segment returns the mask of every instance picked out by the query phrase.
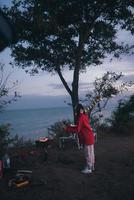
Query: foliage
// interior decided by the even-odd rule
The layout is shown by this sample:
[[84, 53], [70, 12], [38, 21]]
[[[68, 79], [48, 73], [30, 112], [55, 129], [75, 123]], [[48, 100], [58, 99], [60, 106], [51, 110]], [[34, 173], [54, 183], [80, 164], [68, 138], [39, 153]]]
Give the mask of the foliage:
[[10, 135], [10, 124], [5, 124], [7, 125], [0, 125], [0, 157], [4, 155], [7, 150], [9, 145], [13, 142], [13, 139]]
[[18, 95], [16, 91], [15, 91], [13, 96], [9, 96], [13, 89], [16, 89], [14, 88], [18, 85], [18, 81], [16, 81], [12, 83], [8, 83], [10, 75], [12, 74], [10, 73], [6, 76], [5, 77], [4, 70], [5, 65], [1, 63], [0, 64], [0, 111], [7, 105], [13, 103], [11, 102], [17, 101], [17, 100], [20, 96]]
[[[18, 83], [18, 81], [11, 83], [9, 83], [9, 78], [11, 74], [11, 73], [6, 76], [5, 77], [4, 70], [5, 65], [1, 63], [0, 64], [0, 111], [2, 111], [5, 106], [12, 103], [12, 102], [17, 101], [17, 100], [20, 96], [18, 95], [16, 91], [15, 91], [13, 96], [9, 96], [10, 94], [15, 88]], [[6, 152], [10, 144], [13, 144], [14, 139], [15, 138], [10, 135], [10, 128], [11, 130], [10, 124], [4, 124], [0, 125], [0, 157], [4, 155]]]
[[18, 151], [26, 147], [26, 149], [31, 148], [29, 147], [33, 147], [33, 142], [30, 140], [24, 140], [24, 138], [17, 135], [13, 136], [12, 134], [11, 136], [11, 125], [9, 124], [3, 124], [5, 125], [0, 125], [0, 157], [4, 156], [6, 152], [10, 153], [9, 150], [10, 148], [15, 149], [15, 151], [16, 155]]
[[117, 94], [121, 93], [126, 90], [134, 84], [132, 81], [128, 82], [123, 82], [125, 83], [119, 84], [118, 82], [123, 75], [120, 72], [119, 74], [114, 72], [110, 72], [108, 71], [101, 77], [103, 78], [97, 78], [93, 84], [94, 84], [94, 89], [92, 93], [90, 92], [86, 94], [86, 98], [87, 99], [83, 100], [88, 102], [88, 106], [87, 107], [91, 116], [97, 113], [102, 111], [106, 106], [109, 100], [110, 99], [117, 95]]
[[96, 132], [96, 133], [100, 132], [98, 131], [101, 124], [101, 116], [100, 115], [96, 116], [98, 115], [93, 115], [95, 116], [90, 116], [90, 124], [92, 128], [94, 133]]
[[25, 140], [23, 136], [19, 137], [21, 136], [15, 135], [13, 141], [12, 140], [12, 145], [14, 148], [19, 149], [23, 147], [28, 147], [26, 148], [31, 147], [33, 146], [33, 141], [31, 139], [27, 140]]
[[71, 124], [71, 121], [69, 120], [64, 120], [57, 122], [52, 125], [48, 128], [48, 136], [56, 140], [57, 141], [59, 141], [59, 137], [66, 136], [67, 136], [67, 134], [65, 130], [65, 127], [69, 124]]
[[[79, 73], [86, 71], [86, 68], [92, 65], [98, 65], [102, 63], [105, 57], [109, 54], [118, 58], [123, 53], [127, 53], [131, 50], [132, 46], [131, 47], [117, 40], [117, 34], [119, 30], [124, 30], [128, 31], [132, 34], [134, 34], [134, 15], [133, 11], [134, 5], [134, 1], [130, 0], [125, 1], [123, 0], [111, 0], [113, 1], [99, 0], [94, 1], [88, 0], [70, 0], [60, 1], [37, 0], [39, 1], [31, 0], [13, 0], [11, 8], [4, 10], [15, 25], [18, 35], [18, 43], [12, 47], [12, 55], [15, 59], [15, 64], [22, 67], [32, 74], [36, 74], [42, 71], [47, 71], [51, 73], [57, 73], [59, 76], [65, 88], [71, 97], [74, 113], [75, 111], [75, 107], [79, 100]], [[67, 68], [73, 71], [73, 78], [71, 87], [67, 82], [63, 74], [63, 69]]]
[[113, 132], [115, 132], [115, 133], [124, 135], [133, 134], [134, 126], [134, 95], [132, 95], [129, 100], [122, 100], [120, 101], [118, 106], [116, 110], [114, 111], [112, 115], [112, 119], [110, 120], [112, 127]]

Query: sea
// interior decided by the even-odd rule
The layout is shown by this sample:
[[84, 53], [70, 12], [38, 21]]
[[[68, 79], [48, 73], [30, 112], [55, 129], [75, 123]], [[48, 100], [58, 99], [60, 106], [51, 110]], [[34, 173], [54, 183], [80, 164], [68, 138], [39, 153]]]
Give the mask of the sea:
[[47, 108], [31, 109], [11, 110], [4, 110], [4, 111], [0, 113], [0, 124], [11, 124], [11, 132], [10, 130], [11, 135], [16, 135], [16, 134], [21, 137], [23, 137], [24, 140], [29, 140], [27, 139], [35, 140], [39, 138], [40, 137], [44, 137], [48, 136], [48, 133], [47, 128], [54, 124], [55, 123], [64, 120], [68, 120], [68, 119], [72, 120], [73, 118], [72, 108], [70, 107], [57, 107], [55, 108]]

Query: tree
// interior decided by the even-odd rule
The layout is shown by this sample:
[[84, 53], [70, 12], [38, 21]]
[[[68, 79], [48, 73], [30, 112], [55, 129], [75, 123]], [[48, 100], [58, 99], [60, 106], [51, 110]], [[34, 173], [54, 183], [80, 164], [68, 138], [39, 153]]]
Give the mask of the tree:
[[134, 95], [133, 95], [127, 100], [121, 100], [118, 105], [116, 109], [112, 114], [112, 117], [110, 121], [111, 122], [112, 130], [116, 133], [124, 135], [125, 134], [132, 134], [134, 129]]
[[[18, 85], [18, 81], [16, 81], [12, 83], [11, 83], [8, 85], [9, 78], [11, 74], [10, 72], [8, 75], [5, 75], [4, 72], [4, 64], [0, 63], [0, 110], [1, 112], [3, 108], [7, 105], [13, 103], [11, 102], [18, 101], [16, 100], [20, 97], [16, 91], [13, 91], [17, 85]], [[14, 92], [12, 93], [15, 93], [11, 96], [9, 96], [12, 91]]]
[[13, 140], [13, 137], [11, 137], [10, 132], [10, 124], [5, 124], [7, 125], [0, 125], [0, 160], [1, 158], [6, 152], [8, 148], [9, 144], [11, 144]]
[[86, 95], [86, 99], [83, 100], [86, 101], [88, 105], [87, 106], [87, 113], [88, 111], [90, 116], [91, 114], [91, 116], [97, 113], [102, 111], [106, 106], [109, 100], [120, 93], [121, 93], [126, 90], [130, 87], [134, 85], [134, 82], [130, 81], [131, 82], [125, 82], [121, 84], [118, 83], [118, 82], [123, 75], [122, 73], [117, 74], [119, 73], [111, 72], [107, 71], [101, 78], [96, 78], [95, 82], [93, 83], [94, 87], [94, 90], [91, 92], [90, 90]]
[[[17, 93], [15, 90], [14, 92], [14, 90], [18, 83], [18, 81], [12, 82], [14, 83], [9, 83], [9, 79], [11, 75], [11, 73], [10, 73], [7, 75], [5, 75], [4, 71], [5, 65], [0, 62], [0, 112], [9, 104], [10, 104], [15, 101], [20, 97]], [[11, 125], [9, 124], [0, 124], [0, 159], [4, 156], [7, 151], [8, 148], [10, 144], [14, 143], [13, 142], [16, 138], [12, 136], [11, 135], [10, 133], [11, 129]], [[14, 93], [11, 97], [10, 94], [12, 92]]]
[[[32, 74], [36, 74], [42, 71], [47, 71], [51, 73], [57, 73], [59, 76], [72, 101], [73, 110], [75, 113], [75, 107], [79, 100], [79, 74], [87, 69], [90, 65], [100, 65], [109, 53], [114, 57], [118, 57], [123, 53], [127, 53], [131, 48], [126, 44], [120, 43], [116, 40], [118, 31], [119, 29], [129, 31], [134, 35], [134, 15], [133, 11], [134, 5], [134, 0], [112, 0], [108, 1], [104, 0], [98, 0], [94, 1], [86, 0], [37, 0], [39, 1], [31, 0], [13, 0], [11, 8], [5, 10], [5, 11], [15, 25], [18, 35], [18, 43], [12, 47], [12, 55], [15, 59], [15, 64], [23, 68]], [[73, 78], [71, 88], [63, 76], [63, 71], [66, 67], [73, 72]]]
[[[131, 82], [125, 82], [121, 84], [118, 83], [118, 82], [123, 75], [122, 73], [117, 74], [119, 73], [111, 72], [107, 71], [101, 78], [96, 78], [95, 82], [93, 83], [94, 87], [94, 91], [90, 91], [86, 94], [86, 98], [84, 100], [80, 100], [87, 103], [86, 104], [85, 112], [89, 115], [90, 119], [90, 123], [95, 133], [96, 132], [100, 132], [101, 128], [109, 129], [109, 128], [105, 126], [104, 121], [102, 124], [101, 119], [103, 116], [103, 114], [101, 113], [106, 107], [110, 99], [119, 94], [120, 93], [125, 92], [123, 91], [128, 90], [128, 88], [134, 85], [134, 82], [130, 81]], [[110, 121], [109, 118], [108, 121]]]

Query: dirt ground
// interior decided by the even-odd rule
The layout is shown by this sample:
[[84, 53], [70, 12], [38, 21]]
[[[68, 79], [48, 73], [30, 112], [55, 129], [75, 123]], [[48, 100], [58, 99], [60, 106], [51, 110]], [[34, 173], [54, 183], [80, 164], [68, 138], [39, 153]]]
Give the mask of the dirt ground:
[[[0, 182], [0, 199], [3, 200], [69, 200], [114, 200], [134, 200], [134, 136], [125, 137], [107, 136], [102, 138], [99, 138], [95, 146], [96, 162], [96, 169], [94, 173], [87, 175], [81, 174], [81, 169], [83, 168], [84, 164], [83, 150], [79, 150], [76, 146], [66, 144], [65, 149], [61, 150], [53, 147], [48, 148], [48, 159], [44, 160], [42, 154], [37, 155], [31, 155], [26, 157], [21, 160], [12, 161], [12, 168], [14, 168], [9, 172], [5, 173], [4, 178]], [[13, 169], [24, 169], [32, 170], [32, 175], [31, 184], [22, 188], [8, 187], [8, 182], [13, 174]]]

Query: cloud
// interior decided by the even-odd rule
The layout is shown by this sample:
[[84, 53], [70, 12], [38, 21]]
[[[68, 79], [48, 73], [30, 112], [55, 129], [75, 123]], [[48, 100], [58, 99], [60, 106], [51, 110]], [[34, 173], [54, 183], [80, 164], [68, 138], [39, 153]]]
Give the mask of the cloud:
[[[19, 82], [19, 86], [18, 86], [17, 90], [22, 96], [26, 95], [41, 96], [60, 96], [64, 95], [69, 96], [60, 79], [57, 74], [51, 76], [49, 73], [45, 72], [35, 76], [29, 76], [31, 75], [25, 73], [24, 70], [16, 67], [12, 70], [14, 71], [12, 78], [12, 80], [16, 80], [16, 78]], [[127, 56], [123, 56], [121, 60], [115, 59], [111, 62], [109, 60], [110, 58], [105, 59], [103, 64], [98, 66], [91, 66], [87, 69], [86, 73], [81, 73], [79, 79], [80, 84], [79, 87], [79, 93], [83, 95], [86, 91], [94, 89], [93, 88], [93, 83], [97, 77], [98, 78], [104, 76], [102, 75], [108, 71], [118, 73], [122, 72], [124, 76], [122, 80], [126, 81], [133, 80], [134, 80], [133, 73], [134, 75], [134, 55], [130, 56], [126, 55]], [[6, 64], [5, 68], [6, 70], [8, 74], [8, 71], [12, 71], [11, 66], [8, 64], [11, 59], [10, 54], [11, 52], [8, 47], [7, 49], [0, 54], [0, 59], [4, 61], [2, 62]], [[66, 69], [63, 73], [67, 82], [71, 89], [72, 80], [73, 76], [73, 72]], [[124, 41], [126, 36], [124, 32], [124, 35], [120, 35], [120, 37], [124, 37]], [[129, 42], [131, 43], [134, 39]]]
[[[48, 86], [54, 89], [64, 89], [64, 87], [62, 83], [56, 84], [58, 83], [50, 83], [52, 84], [48, 84]], [[68, 83], [69, 87], [71, 84], [72, 83]]]
[[119, 30], [117, 34], [117, 41], [126, 43], [130, 45], [133, 45], [134, 43], [134, 36], [132, 35], [131, 35], [130, 31], [123, 30]]
[[66, 104], [71, 102], [70, 97], [66, 95], [56, 96], [45, 96], [29, 95], [25, 95], [23, 96], [19, 99], [18, 100], [18, 101], [13, 103], [6, 108], [11, 109], [31, 109], [40, 108], [57, 107], [64, 107], [68, 105]]
[[133, 81], [134, 83], [134, 72], [127, 75], [124, 75], [121, 79], [122, 82], [126, 81], [127, 82]]

